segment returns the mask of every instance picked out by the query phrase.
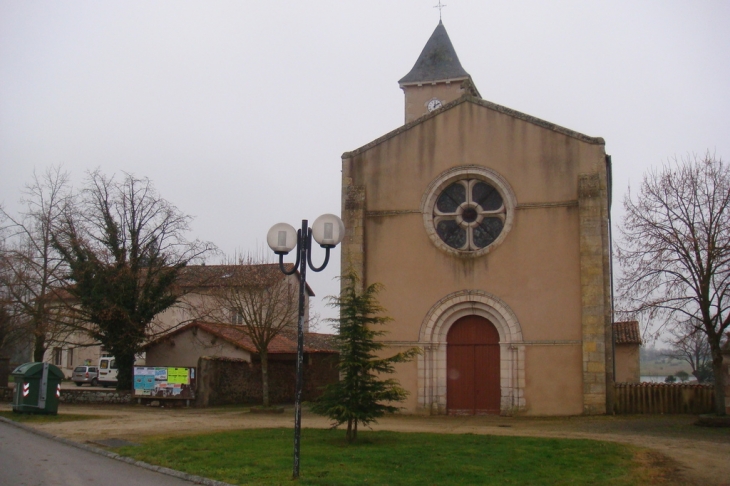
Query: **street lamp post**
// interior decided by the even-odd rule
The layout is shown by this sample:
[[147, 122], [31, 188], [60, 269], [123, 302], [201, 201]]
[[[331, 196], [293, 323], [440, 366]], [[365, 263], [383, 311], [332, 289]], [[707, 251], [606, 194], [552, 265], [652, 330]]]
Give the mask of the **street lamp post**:
[[[291, 275], [299, 269], [299, 300], [297, 334], [297, 354], [295, 404], [294, 455], [293, 462], [293, 478], [297, 479], [299, 475], [300, 463], [301, 403], [303, 384], [303, 368], [304, 328], [306, 273], [307, 265], [314, 272], [322, 271], [328, 263], [331, 249], [337, 246], [342, 240], [344, 236], [344, 225], [340, 218], [331, 214], [326, 214], [317, 218], [310, 229], [307, 220], [302, 220], [302, 228], [296, 232], [291, 225], [284, 223], [274, 224], [267, 234], [267, 242], [269, 246], [279, 257], [279, 266], [284, 275]], [[318, 267], [312, 266], [311, 255], [312, 237], [326, 251], [324, 263]], [[296, 247], [297, 257], [294, 267], [288, 272], [284, 266], [283, 257]]]

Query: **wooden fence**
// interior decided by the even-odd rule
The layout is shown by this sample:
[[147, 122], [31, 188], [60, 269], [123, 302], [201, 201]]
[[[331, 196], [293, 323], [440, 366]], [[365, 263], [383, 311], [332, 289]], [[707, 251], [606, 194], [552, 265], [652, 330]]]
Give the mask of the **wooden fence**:
[[615, 393], [614, 412], [618, 414], [697, 414], [712, 413], [714, 400], [714, 386], [702, 384], [634, 383], [617, 383], [614, 385]]

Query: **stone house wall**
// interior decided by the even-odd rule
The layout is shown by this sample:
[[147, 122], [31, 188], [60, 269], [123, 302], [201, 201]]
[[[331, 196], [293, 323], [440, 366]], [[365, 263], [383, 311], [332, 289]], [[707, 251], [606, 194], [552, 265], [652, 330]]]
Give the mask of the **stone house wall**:
[[[102, 390], [79, 389], [77, 390], [61, 389], [60, 404], [82, 404], [105, 405], [132, 404], [134, 398], [131, 391]], [[0, 387], [0, 402], [13, 402], [13, 397], [14, 387]]]
[[615, 349], [616, 383], [640, 383], [640, 345], [636, 344], [616, 344]]

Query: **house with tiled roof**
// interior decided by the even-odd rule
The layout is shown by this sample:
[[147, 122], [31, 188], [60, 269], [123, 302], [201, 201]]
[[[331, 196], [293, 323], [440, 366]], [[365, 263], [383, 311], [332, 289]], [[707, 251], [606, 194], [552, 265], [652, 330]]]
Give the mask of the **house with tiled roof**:
[[[203, 406], [233, 404], [262, 403], [262, 362], [255, 346], [245, 328], [239, 325], [193, 321], [145, 345], [148, 366], [195, 367], [198, 375], [196, 405]], [[320, 395], [323, 387], [339, 380], [337, 365], [339, 354], [333, 343], [334, 335], [305, 332], [304, 337], [303, 373], [306, 379], [303, 394], [305, 400], [314, 400]], [[285, 329], [274, 337], [268, 347], [268, 387], [271, 403], [291, 403], [294, 399], [294, 388], [297, 365], [297, 334]]]
[[[177, 283], [177, 290], [181, 296], [178, 303], [156, 316], [152, 324], [150, 337], [152, 341], [183, 328], [196, 321], [211, 320], [220, 324], [231, 323], [240, 326], [242, 322], [240, 314], [229, 308], [223, 308], [214, 295], [222, 289], [238, 287], [262, 287], [278, 285], [288, 286], [293, 289], [290, 293], [297, 302], [299, 279], [298, 271], [288, 276], [281, 272], [278, 264], [257, 264], [255, 265], [190, 265], [183, 269]], [[100, 357], [109, 355], [103, 348], [85, 333], [77, 332], [66, 337], [64, 342], [60, 342], [49, 349], [46, 360], [60, 367], [69, 377], [77, 365], [98, 363]], [[309, 331], [309, 298], [315, 295], [308, 284], [305, 290], [305, 331]], [[237, 348], [242, 357], [250, 360], [250, 353], [243, 348]], [[291, 332], [295, 330], [297, 323], [295, 317], [286, 327]], [[143, 352], [139, 357], [137, 364], [146, 364], [146, 358]], [[284, 265], [288, 271], [293, 268], [293, 264], [289, 263]], [[192, 363], [196, 358], [185, 360]]]
[[[231, 309], [222, 309], [220, 300], [213, 297], [223, 289], [267, 287], [285, 285], [293, 289], [290, 293], [294, 299], [298, 299], [299, 272], [295, 272], [291, 275], [285, 275], [280, 269], [278, 264], [236, 265], [197, 265], [184, 268], [177, 283], [183, 296], [179, 303], [159, 315], [156, 319], [157, 331], [153, 338], [196, 320], [241, 324], [241, 317]], [[309, 332], [309, 298], [315, 295], [308, 283], [305, 289], [305, 311], [304, 330]], [[284, 268], [290, 272], [293, 268], [293, 263], [286, 263]], [[296, 319], [291, 322], [291, 329], [296, 330]]]
[[[200, 357], [219, 358], [234, 358], [249, 362], [258, 361], [258, 353], [245, 328], [239, 325], [194, 321], [152, 341], [145, 346], [147, 366], [197, 367]], [[297, 351], [297, 340], [296, 333], [289, 331], [281, 331], [271, 342], [268, 348], [269, 360], [290, 361], [295, 359]], [[305, 332], [304, 337], [304, 350], [305, 356], [316, 354], [333, 355], [339, 354], [332, 342], [333, 335]]]
[[613, 325], [615, 358], [616, 378], [616, 383], [636, 383], [640, 382], [640, 348], [642, 344], [642, 340], [638, 321], [633, 321], [615, 322]]

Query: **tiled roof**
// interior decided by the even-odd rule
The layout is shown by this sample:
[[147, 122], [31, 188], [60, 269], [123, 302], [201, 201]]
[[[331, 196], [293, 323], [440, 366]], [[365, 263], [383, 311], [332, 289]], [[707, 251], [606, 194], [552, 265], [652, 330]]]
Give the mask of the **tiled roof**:
[[615, 341], [616, 344], [642, 344], [642, 341], [638, 321], [626, 321], [624, 322], [617, 322], [613, 324], [614, 329]]
[[[274, 264], [236, 265], [192, 265], [184, 267], [181, 271], [178, 283], [181, 287], [190, 288], [210, 288], [226, 286], [270, 286], [286, 277], [279, 268], [279, 263]], [[295, 265], [291, 263], [285, 263], [284, 266], [287, 271], [291, 271]], [[307, 283], [307, 292], [311, 297], [315, 295]]]
[[[181, 268], [176, 284], [180, 287], [188, 290], [198, 288], [211, 288], [236, 285], [245, 286], [268, 286], [282, 280], [285, 276], [281, 271], [278, 263], [274, 264], [242, 265], [191, 265]], [[57, 299], [63, 300], [76, 298], [64, 288], [57, 290]], [[310, 297], [315, 295], [310, 286], [306, 283], [306, 292]], [[294, 266], [291, 262], [283, 264], [287, 271], [291, 271]], [[295, 275], [299, 275], [298, 270]]]
[[[245, 326], [195, 321], [145, 345], [145, 349], [153, 346], [185, 331], [194, 328], [200, 329], [208, 333], [219, 337], [239, 348], [252, 353], [257, 353], [256, 348], [245, 330]], [[314, 333], [304, 333], [304, 353], [337, 353], [336, 348], [332, 345], [333, 335]], [[281, 331], [270, 343], [268, 349], [269, 354], [297, 354], [297, 340], [296, 333], [288, 331]]]

